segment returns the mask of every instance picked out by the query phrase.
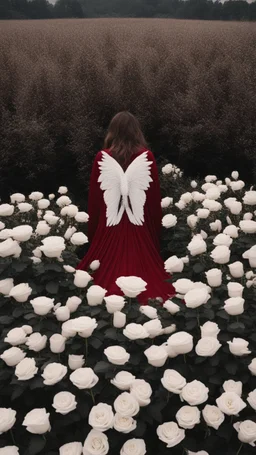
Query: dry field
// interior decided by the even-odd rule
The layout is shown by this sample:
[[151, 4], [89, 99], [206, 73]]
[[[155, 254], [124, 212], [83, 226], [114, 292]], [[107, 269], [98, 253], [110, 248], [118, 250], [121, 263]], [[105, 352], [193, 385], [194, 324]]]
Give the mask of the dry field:
[[12, 21], [0, 22], [0, 140], [1, 152], [0, 175], [0, 192], [30, 187], [37, 183], [46, 187], [53, 176], [56, 180], [56, 185], [64, 181], [75, 190], [84, 188], [86, 181], [85, 175], [91, 162], [91, 157], [101, 145], [106, 126], [113, 114], [122, 109], [129, 109], [140, 117], [150, 143], [158, 156], [163, 156], [185, 168], [192, 174], [200, 172], [204, 175], [211, 170], [226, 173], [236, 164], [249, 180], [256, 176], [256, 25], [252, 23], [218, 22], [148, 19], [100, 19], [94, 20]]

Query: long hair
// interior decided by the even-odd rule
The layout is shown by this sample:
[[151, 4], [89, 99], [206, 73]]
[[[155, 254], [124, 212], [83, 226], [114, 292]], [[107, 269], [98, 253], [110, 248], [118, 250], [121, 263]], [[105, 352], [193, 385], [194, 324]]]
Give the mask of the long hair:
[[105, 140], [104, 145], [104, 149], [110, 149], [112, 155], [119, 163], [123, 168], [126, 168], [132, 155], [136, 153], [143, 148], [147, 148], [147, 144], [140, 126], [138, 119], [126, 110], [115, 115], [111, 121], [108, 130]]

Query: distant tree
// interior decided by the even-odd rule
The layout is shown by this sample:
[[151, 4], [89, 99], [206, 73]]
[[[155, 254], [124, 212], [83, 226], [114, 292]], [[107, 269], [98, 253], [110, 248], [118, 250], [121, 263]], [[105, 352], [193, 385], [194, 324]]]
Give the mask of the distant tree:
[[33, 19], [43, 19], [50, 18], [51, 16], [50, 6], [47, 0], [31, 0], [29, 6], [29, 17]]
[[11, 18], [11, 4], [10, 0], [1, 0], [0, 7], [0, 19], [7, 19]]
[[80, 18], [84, 17], [83, 10], [81, 3], [77, 0], [57, 0], [56, 5], [55, 3], [53, 10], [53, 14], [56, 16], [54, 17], [71, 18], [73, 17]]

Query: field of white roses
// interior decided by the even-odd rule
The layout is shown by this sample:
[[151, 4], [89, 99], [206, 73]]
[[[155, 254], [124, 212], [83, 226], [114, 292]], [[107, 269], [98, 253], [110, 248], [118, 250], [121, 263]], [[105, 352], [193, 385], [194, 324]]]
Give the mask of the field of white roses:
[[137, 277], [120, 278], [118, 282], [125, 296], [106, 296], [106, 290], [93, 284], [93, 272], [101, 265], [95, 260], [88, 271], [75, 271], [78, 262], [76, 248], [87, 243], [86, 228], [88, 216], [72, 203], [65, 187], [60, 187], [56, 196], [52, 194], [45, 198], [41, 192], [31, 193], [28, 198], [21, 194], [12, 194], [9, 203], [0, 204], [0, 455], [108, 455], [186, 455], [247, 455], [255, 453], [256, 427], [256, 190], [246, 187], [236, 171], [224, 181], [208, 175], [203, 182], [187, 181], [176, 167], [168, 164], [162, 169], [164, 253], [166, 269], [172, 276], [177, 295], [168, 302], [150, 301], [148, 306], [140, 307], [135, 298], [144, 289], [145, 283]]

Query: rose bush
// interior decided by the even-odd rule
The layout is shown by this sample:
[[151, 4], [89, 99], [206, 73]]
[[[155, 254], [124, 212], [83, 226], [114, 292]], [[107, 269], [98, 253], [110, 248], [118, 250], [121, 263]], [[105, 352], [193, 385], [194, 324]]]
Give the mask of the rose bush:
[[66, 187], [60, 187], [58, 198], [51, 195], [47, 198], [40, 192], [32, 192], [28, 199], [20, 194], [11, 195], [10, 203], [0, 205], [0, 453], [30, 455], [42, 454], [49, 455], [142, 455], [196, 453], [235, 455], [249, 455], [254, 453], [256, 417], [255, 377], [256, 373], [256, 235], [255, 231], [256, 207], [255, 191], [246, 187], [234, 172], [224, 183], [213, 176], [207, 176], [204, 182], [188, 182], [177, 167], [168, 164], [163, 170], [163, 227], [164, 237], [162, 248], [166, 270], [171, 273], [177, 295], [161, 305], [158, 300], [151, 300], [148, 307], [141, 308], [135, 299], [148, 285], [138, 277], [119, 277], [118, 284], [124, 296], [106, 295], [108, 291], [94, 284], [93, 274], [101, 265], [96, 257], [88, 271], [75, 271], [78, 260], [75, 248], [87, 243], [86, 226], [88, 215], [73, 204]]

